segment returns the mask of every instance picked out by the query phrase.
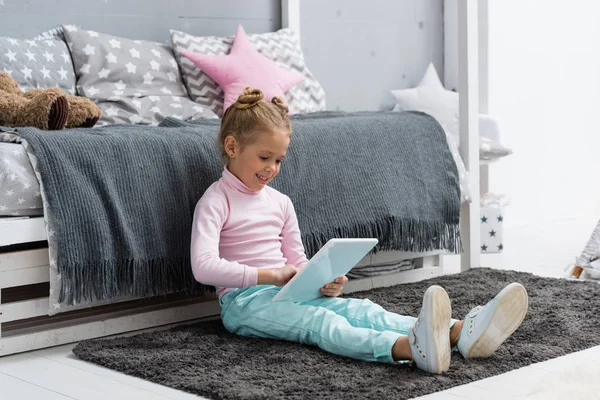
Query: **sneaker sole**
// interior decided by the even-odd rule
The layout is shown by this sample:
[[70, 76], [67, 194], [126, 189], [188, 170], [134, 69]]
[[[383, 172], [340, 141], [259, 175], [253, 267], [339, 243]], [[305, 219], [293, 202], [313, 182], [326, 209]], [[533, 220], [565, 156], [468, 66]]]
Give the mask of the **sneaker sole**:
[[466, 358], [478, 358], [491, 356], [504, 341], [515, 332], [522, 323], [525, 317], [528, 307], [528, 296], [526, 290], [522, 285], [515, 283], [511, 283], [498, 294], [498, 304], [488, 326], [477, 340], [471, 347], [467, 353]]
[[[434, 362], [434, 365], [428, 364], [431, 370], [428, 372], [437, 373], [441, 373], [449, 370], [451, 358], [449, 334], [449, 327], [451, 316], [451, 303], [447, 292], [440, 286], [435, 285], [428, 288], [424, 296], [424, 305], [427, 305], [427, 311], [432, 317], [432, 328], [431, 332], [435, 345], [437, 356], [435, 361], [429, 360]], [[431, 353], [431, 348], [427, 350]]]

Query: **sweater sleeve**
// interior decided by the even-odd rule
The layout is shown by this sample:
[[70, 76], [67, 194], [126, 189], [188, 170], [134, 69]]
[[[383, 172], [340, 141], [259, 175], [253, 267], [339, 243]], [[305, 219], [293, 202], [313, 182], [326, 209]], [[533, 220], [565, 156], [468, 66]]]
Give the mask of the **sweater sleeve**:
[[301, 239], [301, 235], [296, 214], [292, 201], [286, 195], [285, 211], [286, 209], [284, 226], [281, 233], [282, 241], [282, 252], [287, 261], [287, 264], [291, 264], [299, 268], [301, 268], [308, 262]]
[[228, 206], [225, 198], [212, 191], [200, 199], [195, 209], [193, 220], [191, 239], [191, 255], [192, 271], [195, 279], [202, 284], [220, 287], [238, 288], [257, 285], [258, 273], [257, 269], [240, 263], [227, 261], [219, 256], [220, 233], [228, 214]]

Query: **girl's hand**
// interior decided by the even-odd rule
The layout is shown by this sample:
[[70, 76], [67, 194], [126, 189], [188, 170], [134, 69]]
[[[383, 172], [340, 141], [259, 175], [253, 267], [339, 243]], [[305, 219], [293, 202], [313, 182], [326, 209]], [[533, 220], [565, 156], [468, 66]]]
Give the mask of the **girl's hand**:
[[283, 267], [274, 270], [273, 274], [274, 282], [271, 284], [278, 286], [283, 286], [290, 280], [295, 276], [299, 269], [293, 265], [288, 264]]
[[334, 282], [324, 285], [321, 289], [321, 293], [325, 296], [332, 297], [336, 297], [341, 295], [343, 291], [343, 285], [348, 282], [348, 278], [345, 276], [334, 279]]

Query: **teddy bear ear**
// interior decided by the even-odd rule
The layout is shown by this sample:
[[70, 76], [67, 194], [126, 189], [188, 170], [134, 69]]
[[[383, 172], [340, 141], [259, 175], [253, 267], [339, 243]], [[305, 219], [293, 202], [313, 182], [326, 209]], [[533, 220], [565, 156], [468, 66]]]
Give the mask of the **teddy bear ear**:
[[2, 71], [0, 74], [0, 92], [7, 92], [13, 94], [21, 94], [23, 93], [20, 87], [16, 81], [12, 77], [9, 73]]

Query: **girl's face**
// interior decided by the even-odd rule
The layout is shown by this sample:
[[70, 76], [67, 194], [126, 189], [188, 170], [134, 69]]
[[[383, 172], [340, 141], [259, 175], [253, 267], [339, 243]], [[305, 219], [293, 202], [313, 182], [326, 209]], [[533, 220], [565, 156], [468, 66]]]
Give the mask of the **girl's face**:
[[231, 136], [226, 137], [224, 145], [229, 158], [227, 166], [228, 170], [244, 183], [249, 188], [256, 191], [260, 190], [272, 180], [279, 172], [290, 142], [290, 135], [288, 131], [277, 129], [272, 131], [259, 133], [254, 142], [241, 148], [238, 141]]

